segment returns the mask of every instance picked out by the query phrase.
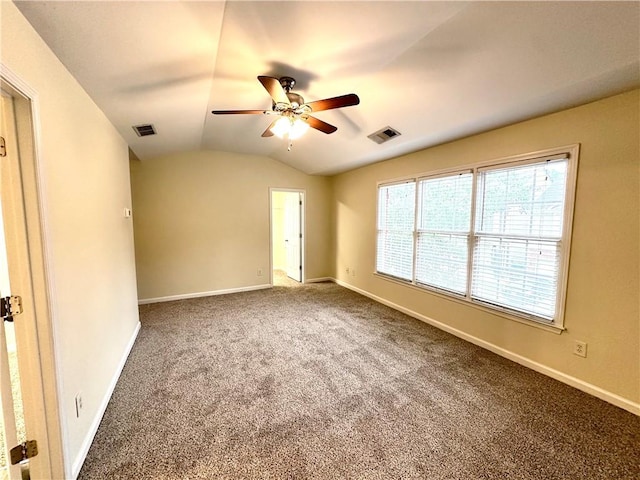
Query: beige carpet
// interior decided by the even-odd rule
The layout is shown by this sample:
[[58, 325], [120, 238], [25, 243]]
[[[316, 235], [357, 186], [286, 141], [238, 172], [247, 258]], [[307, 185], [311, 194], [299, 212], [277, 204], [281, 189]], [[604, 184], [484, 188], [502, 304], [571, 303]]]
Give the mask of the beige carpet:
[[197, 478], [344, 479], [640, 479], [640, 418], [572, 388], [520, 366], [334, 284], [324, 283], [141, 306], [142, 328], [80, 475], [79, 479], [193, 479]]

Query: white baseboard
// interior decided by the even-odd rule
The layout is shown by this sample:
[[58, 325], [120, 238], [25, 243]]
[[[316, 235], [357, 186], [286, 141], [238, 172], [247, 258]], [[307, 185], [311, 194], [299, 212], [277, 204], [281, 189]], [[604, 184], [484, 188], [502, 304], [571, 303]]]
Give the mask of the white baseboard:
[[213, 291], [193, 293], [143, 299], [139, 299], [138, 302], [139, 305], [179, 300], [227, 294], [243, 292], [264, 289], [271, 288], [272, 284], [264, 284], [260, 285], [219, 290]]
[[330, 282], [334, 282], [334, 279], [331, 277], [319, 277], [317, 278], [307, 279], [306, 278], [305, 283], [315, 283]]
[[126, 347], [123, 355], [116, 369], [109, 385], [106, 393], [98, 409], [98, 413], [94, 419], [77, 455], [72, 465], [72, 478], [76, 479], [85, 460], [90, 447], [93, 441], [117, 383], [119, 379], [127, 359], [132, 349], [141, 327], [139, 320], [137, 325]]
[[392, 302], [359, 288], [337, 279], [331, 279], [337, 284], [363, 295], [392, 308], [447, 332], [526, 367], [555, 379], [639, 416], [640, 416], [640, 404], [603, 389], [599, 387], [549, 367], [481, 339], [414, 311]]

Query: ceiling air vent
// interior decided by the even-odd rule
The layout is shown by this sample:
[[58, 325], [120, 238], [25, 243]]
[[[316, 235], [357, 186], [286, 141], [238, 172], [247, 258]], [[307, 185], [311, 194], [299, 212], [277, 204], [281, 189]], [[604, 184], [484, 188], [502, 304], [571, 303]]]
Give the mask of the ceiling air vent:
[[154, 135], [157, 133], [153, 125], [149, 124], [143, 124], [145, 125], [140, 125], [134, 126], [132, 127], [138, 136], [141, 137], [152, 135]]
[[393, 138], [401, 135], [401, 133], [391, 127], [387, 126], [369, 135], [368, 134], [368, 138], [379, 144], [383, 143]]

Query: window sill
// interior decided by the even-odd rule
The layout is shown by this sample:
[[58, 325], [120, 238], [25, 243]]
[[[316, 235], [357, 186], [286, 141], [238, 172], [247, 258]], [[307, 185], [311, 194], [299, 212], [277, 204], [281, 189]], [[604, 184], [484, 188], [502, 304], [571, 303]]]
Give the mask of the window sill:
[[395, 284], [404, 286], [417, 291], [434, 295], [440, 298], [477, 309], [484, 312], [494, 315], [532, 327], [556, 334], [561, 334], [566, 328], [561, 327], [551, 324], [547, 324], [515, 315], [497, 308], [492, 308], [463, 298], [459, 298], [451, 294], [447, 294], [434, 289], [417, 285], [413, 283], [375, 272], [372, 275], [381, 279]]

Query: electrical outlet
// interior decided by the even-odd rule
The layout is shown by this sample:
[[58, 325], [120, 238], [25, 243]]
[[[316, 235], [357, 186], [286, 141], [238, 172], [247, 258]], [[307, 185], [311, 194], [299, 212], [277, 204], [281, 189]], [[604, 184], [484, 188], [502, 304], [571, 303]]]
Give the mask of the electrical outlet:
[[83, 408], [83, 402], [81, 393], [78, 393], [75, 398], [76, 415], [78, 419], [80, 416], [80, 414]]
[[348, 267], [346, 267], [345, 271], [348, 276], [350, 273], [350, 268]]
[[263, 272], [261, 268], [258, 268], [257, 271], [257, 276], [262, 276], [263, 274]]
[[585, 342], [576, 340], [574, 343], [573, 354], [582, 357], [586, 357], [587, 355], [587, 343]]

